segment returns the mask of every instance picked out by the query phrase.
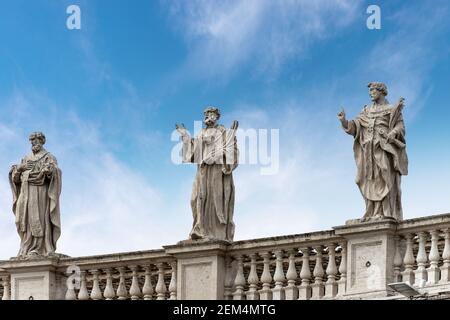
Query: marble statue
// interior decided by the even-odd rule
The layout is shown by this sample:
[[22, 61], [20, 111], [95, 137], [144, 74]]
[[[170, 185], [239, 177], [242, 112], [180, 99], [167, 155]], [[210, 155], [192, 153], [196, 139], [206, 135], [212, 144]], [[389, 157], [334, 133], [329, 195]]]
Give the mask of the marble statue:
[[56, 244], [61, 232], [59, 200], [61, 189], [61, 172], [58, 167], [56, 158], [43, 148], [46, 140], [44, 133], [36, 132], [30, 135], [29, 139], [32, 146], [32, 152], [24, 157], [19, 165], [13, 165], [9, 173], [9, 180], [13, 195], [13, 209], [16, 225], [21, 241], [20, 249], [17, 258], [43, 257], [55, 255]]
[[388, 218], [403, 220], [401, 197], [401, 175], [408, 175], [408, 160], [406, 151], [405, 128], [402, 114], [404, 98], [400, 98], [399, 102], [395, 105], [390, 105], [386, 98], [388, 92], [385, 84], [371, 81], [368, 85], [372, 104], [364, 107], [360, 114], [354, 120], [347, 120], [344, 109], [337, 115], [345, 132], [354, 137], [354, 154], [357, 167], [357, 173], [356, 182], [366, 203], [366, 211], [361, 221], [367, 221]]
[[193, 226], [190, 236], [191, 240], [203, 239], [208, 240], [223, 240], [232, 241], [234, 236], [234, 229], [233, 216], [235, 196], [235, 190], [232, 172], [238, 165], [238, 153], [237, 142], [235, 134], [238, 127], [238, 122], [234, 121], [230, 130], [217, 123], [220, 117], [220, 110], [211, 106], [204, 110], [204, 127], [196, 138], [191, 138], [183, 124], [177, 124], [176, 129], [180, 133], [183, 145], [183, 162], [197, 163], [197, 172], [193, 186], [191, 201], [191, 206], [193, 217]]

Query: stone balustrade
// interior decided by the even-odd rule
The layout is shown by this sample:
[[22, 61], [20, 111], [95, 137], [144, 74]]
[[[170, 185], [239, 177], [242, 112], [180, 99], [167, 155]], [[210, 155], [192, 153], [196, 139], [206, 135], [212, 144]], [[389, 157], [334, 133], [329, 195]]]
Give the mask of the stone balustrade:
[[450, 215], [440, 215], [402, 221], [398, 226], [396, 238], [396, 246], [394, 262], [394, 276], [396, 282], [405, 282], [416, 287], [440, 290], [442, 286], [450, 288]]
[[120, 255], [111, 255], [80, 258], [70, 258], [62, 259], [59, 270], [68, 274], [65, 300], [124, 300], [128, 299], [135, 300], [175, 300], [177, 296], [176, 276], [177, 268], [175, 258], [165, 255], [164, 250], [155, 250], [153, 251], [128, 253]]
[[388, 219], [363, 223], [351, 221], [346, 225], [335, 227], [331, 230], [311, 233], [231, 242], [223, 241], [182, 241], [176, 245], [164, 246], [163, 249], [74, 258], [62, 256], [57, 256], [45, 259], [13, 260], [0, 261], [0, 300], [41, 299], [95, 300], [125, 300], [212, 299], [245, 300], [306, 300], [329, 299], [402, 299], [401, 295], [392, 291], [387, 284], [394, 282], [405, 282], [416, 287], [419, 292], [432, 294], [450, 293], [450, 214], [445, 214], [401, 221]]
[[236, 268], [236, 276], [228, 279], [227, 288], [225, 295], [225, 299], [244, 300], [297, 300], [320, 299], [333, 299], [345, 293], [346, 283], [346, 244], [345, 240], [334, 235], [333, 230], [308, 234], [237, 242], [233, 243], [229, 253], [233, 258]]

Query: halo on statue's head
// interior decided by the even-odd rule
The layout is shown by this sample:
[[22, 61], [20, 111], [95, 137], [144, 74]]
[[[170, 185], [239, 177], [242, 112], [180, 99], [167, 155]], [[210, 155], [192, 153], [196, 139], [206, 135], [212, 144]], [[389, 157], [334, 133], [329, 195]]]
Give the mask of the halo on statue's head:
[[31, 141], [37, 138], [38, 139], [41, 141], [42, 145], [44, 145], [46, 141], [46, 139], [45, 135], [41, 132], [34, 132], [30, 134], [29, 139]]
[[206, 107], [204, 111], [204, 115], [208, 115], [206, 114], [211, 112], [215, 113], [217, 116], [217, 121], [220, 118], [221, 114], [220, 115], [220, 110], [218, 108], [211, 106], [207, 106], [209, 107]]
[[380, 82], [372, 82], [368, 83], [368, 88], [374, 88], [379, 91], [385, 96], [389, 95], [388, 94], [388, 91], [386, 85], [384, 83]]

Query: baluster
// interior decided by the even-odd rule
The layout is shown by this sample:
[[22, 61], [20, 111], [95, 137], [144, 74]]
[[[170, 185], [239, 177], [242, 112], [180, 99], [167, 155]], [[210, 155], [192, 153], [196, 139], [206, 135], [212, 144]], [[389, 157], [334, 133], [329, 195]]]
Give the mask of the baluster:
[[312, 291], [312, 299], [321, 299], [324, 295], [324, 286], [323, 282], [324, 272], [322, 264], [322, 250], [323, 250], [322, 246], [317, 246], [319, 247], [315, 247], [316, 253], [315, 267], [313, 271], [314, 281], [315, 282], [311, 285]]
[[11, 300], [10, 285], [10, 279], [9, 275], [7, 275], [2, 277], [3, 283], [3, 295], [2, 300], [6, 301], [7, 300]]
[[232, 260], [231, 258], [228, 254], [225, 258], [225, 264], [226, 270], [224, 284], [224, 299], [227, 300], [232, 300], [232, 289], [234, 281], [235, 276], [234, 273], [234, 269], [232, 265]]
[[427, 284], [430, 285], [436, 284], [439, 282], [440, 272], [438, 265], [440, 258], [439, 249], [438, 251], [439, 231], [437, 230], [433, 230], [430, 232], [431, 236], [431, 247], [429, 255], [430, 265], [427, 271], [428, 280]]
[[127, 288], [126, 290], [125, 281], [125, 267], [120, 267], [116, 269], [119, 271], [119, 283], [118, 285], [116, 294], [118, 298], [118, 300], [126, 300], [128, 297]]
[[348, 243], [344, 242], [341, 245], [341, 259], [339, 267], [340, 278], [338, 282], [338, 295], [344, 295], [346, 291], [347, 281], [347, 244]]
[[87, 289], [86, 278], [86, 271], [81, 271], [80, 274], [81, 282], [80, 286], [80, 290], [78, 294], [78, 300], [89, 300], [89, 294]]
[[397, 282], [401, 282], [401, 269], [403, 262], [402, 256], [401, 253], [401, 239], [399, 235], [395, 236], [395, 246], [394, 265], [394, 281]]
[[247, 281], [249, 284], [249, 289], [246, 294], [246, 299], [249, 300], [259, 300], [259, 296], [258, 289], [259, 280], [256, 268], [257, 262], [257, 255], [258, 254], [254, 253], [250, 255], [251, 262], [249, 263], [251, 264], [250, 271]]
[[446, 228], [448, 229], [441, 230], [444, 232], [445, 241], [444, 248], [442, 256], [443, 262], [443, 264], [440, 269], [441, 271], [441, 278], [440, 283], [444, 284], [450, 281], [450, 229]]
[[298, 298], [298, 289], [296, 286], [296, 281], [298, 277], [298, 276], [295, 264], [295, 256], [298, 251], [295, 249], [293, 249], [289, 251], [289, 265], [288, 270], [286, 274], [286, 279], [288, 280], [288, 284], [286, 288], [285, 289], [285, 299], [288, 300], [297, 300]]
[[99, 300], [103, 299], [103, 296], [100, 288], [99, 281], [99, 270], [90, 270], [90, 272], [93, 276], [93, 281], [92, 288], [90, 296], [92, 300]]
[[[77, 276], [75, 272], [75, 270], [74, 269], [68, 278], [67, 277], [66, 284], [67, 288], [65, 296], [65, 300], [77, 300], [77, 295], [75, 291], [75, 287], [77, 282], [76, 278]], [[70, 272], [71, 271], [67, 272], [70, 273]]]
[[277, 250], [273, 253], [275, 253], [276, 259], [276, 267], [274, 275], [275, 286], [272, 290], [273, 294], [273, 300], [284, 300], [285, 298], [284, 290], [283, 286], [286, 280], [284, 273], [283, 266], [283, 251], [281, 250]]
[[138, 266], [134, 265], [128, 267], [132, 272], [132, 281], [130, 289], [131, 300], [137, 300], [141, 298], [142, 297], [142, 293], [140, 287], [139, 288], [138, 270]]
[[427, 261], [426, 246], [427, 236], [426, 232], [422, 232], [424, 231], [418, 233], [419, 241], [419, 249], [417, 255], [416, 261], [418, 266], [416, 270], [415, 271], [415, 281], [414, 285], [419, 287], [423, 287], [425, 285], [427, 278], [427, 274], [426, 267]]
[[405, 269], [402, 273], [402, 278], [403, 282], [405, 282], [411, 285], [414, 283], [415, 279], [414, 268], [415, 260], [413, 252], [414, 236], [413, 234], [408, 234], [405, 236], [406, 242], [406, 248], [405, 255], [403, 261], [403, 262]]
[[177, 265], [176, 261], [173, 261], [170, 263], [171, 267], [171, 278], [169, 286], [170, 298], [168, 299], [172, 300], [176, 300], [177, 298]]
[[153, 284], [152, 285], [151, 274], [151, 266], [145, 266], [145, 280], [143, 288], [144, 300], [151, 300], [154, 293]]
[[310, 263], [309, 248], [302, 248], [301, 251], [303, 255], [302, 258], [302, 265], [300, 274], [301, 282], [300, 286], [298, 287], [299, 289], [299, 300], [307, 300], [311, 298], [311, 285], [310, 287], [311, 278]]
[[326, 267], [327, 280], [325, 286], [325, 297], [328, 298], [333, 298], [337, 295], [337, 291], [338, 289], [336, 279], [338, 271], [337, 269], [336, 262], [336, 251], [335, 253], [336, 245], [334, 244], [329, 244], [328, 247], [328, 254], [329, 258], [327, 268]]
[[244, 288], [246, 283], [244, 275], [243, 266], [243, 256], [241, 255], [237, 255], [236, 254], [235, 259], [237, 262], [237, 272], [236, 277], [234, 283], [235, 288], [235, 292], [233, 294], [233, 300], [243, 300], [244, 296]]
[[116, 295], [114, 290], [113, 285], [112, 269], [107, 269], [105, 270], [106, 276], [106, 286], [104, 292], [104, 296], [106, 300], [112, 300], [114, 299]]
[[157, 299], [158, 300], [166, 300], [166, 296], [167, 290], [164, 280], [164, 263], [159, 263], [157, 264], [158, 272], [158, 279], [156, 287]]
[[260, 295], [260, 300], [272, 300], [272, 292], [271, 287], [272, 277], [270, 271], [270, 260], [271, 256], [272, 256], [270, 252], [264, 252], [259, 255], [264, 258], [263, 259], [263, 273], [262, 273], [260, 281], [262, 282], [262, 288], [259, 293]]

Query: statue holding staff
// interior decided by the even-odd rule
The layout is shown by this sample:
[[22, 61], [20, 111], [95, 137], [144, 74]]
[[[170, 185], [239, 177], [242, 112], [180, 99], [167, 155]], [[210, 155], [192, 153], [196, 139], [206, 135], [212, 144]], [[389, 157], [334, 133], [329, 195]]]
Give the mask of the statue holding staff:
[[366, 210], [362, 221], [366, 221], [387, 218], [402, 220], [403, 216], [401, 197], [401, 176], [408, 174], [408, 160], [406, 151], [405, 128], [402, 113], [404, 100], [402, 97], [395, 106], [390, 105], [386, 98], [388, 92], [385, 84], [378, 82], [372, 82], [367, 85], [373, 103], [369, 106], [365, 106], [359, 115], [354, 120], [347, 120], [344, 109], [337, 115], [345, 132], [354, 137], [354, 154], [357, 167], [356, 182], [365, 201]]
[[197, 172], [192, 189], [191, 206], [193, 217], [193, 227], [190, 233], [190, 239], [223, 240], [232, 241], [234, 236], [234, 227], [233, 218], [235, 195], [235, 191], [232, 172], [238, 165], [238, 153], [236, 135], [236, 131], [238, 127], [238, 122], [234, 121], [230, 130], [217, 123], [220, 117], [220, 110], [214, 107], [209, 107], [204, 110], [204, 127], [196, 138], [191, 138], [183, 124], [177, 124], [176, 129], [180, 133], [183, 145], [183, 162], [197, 164]]

